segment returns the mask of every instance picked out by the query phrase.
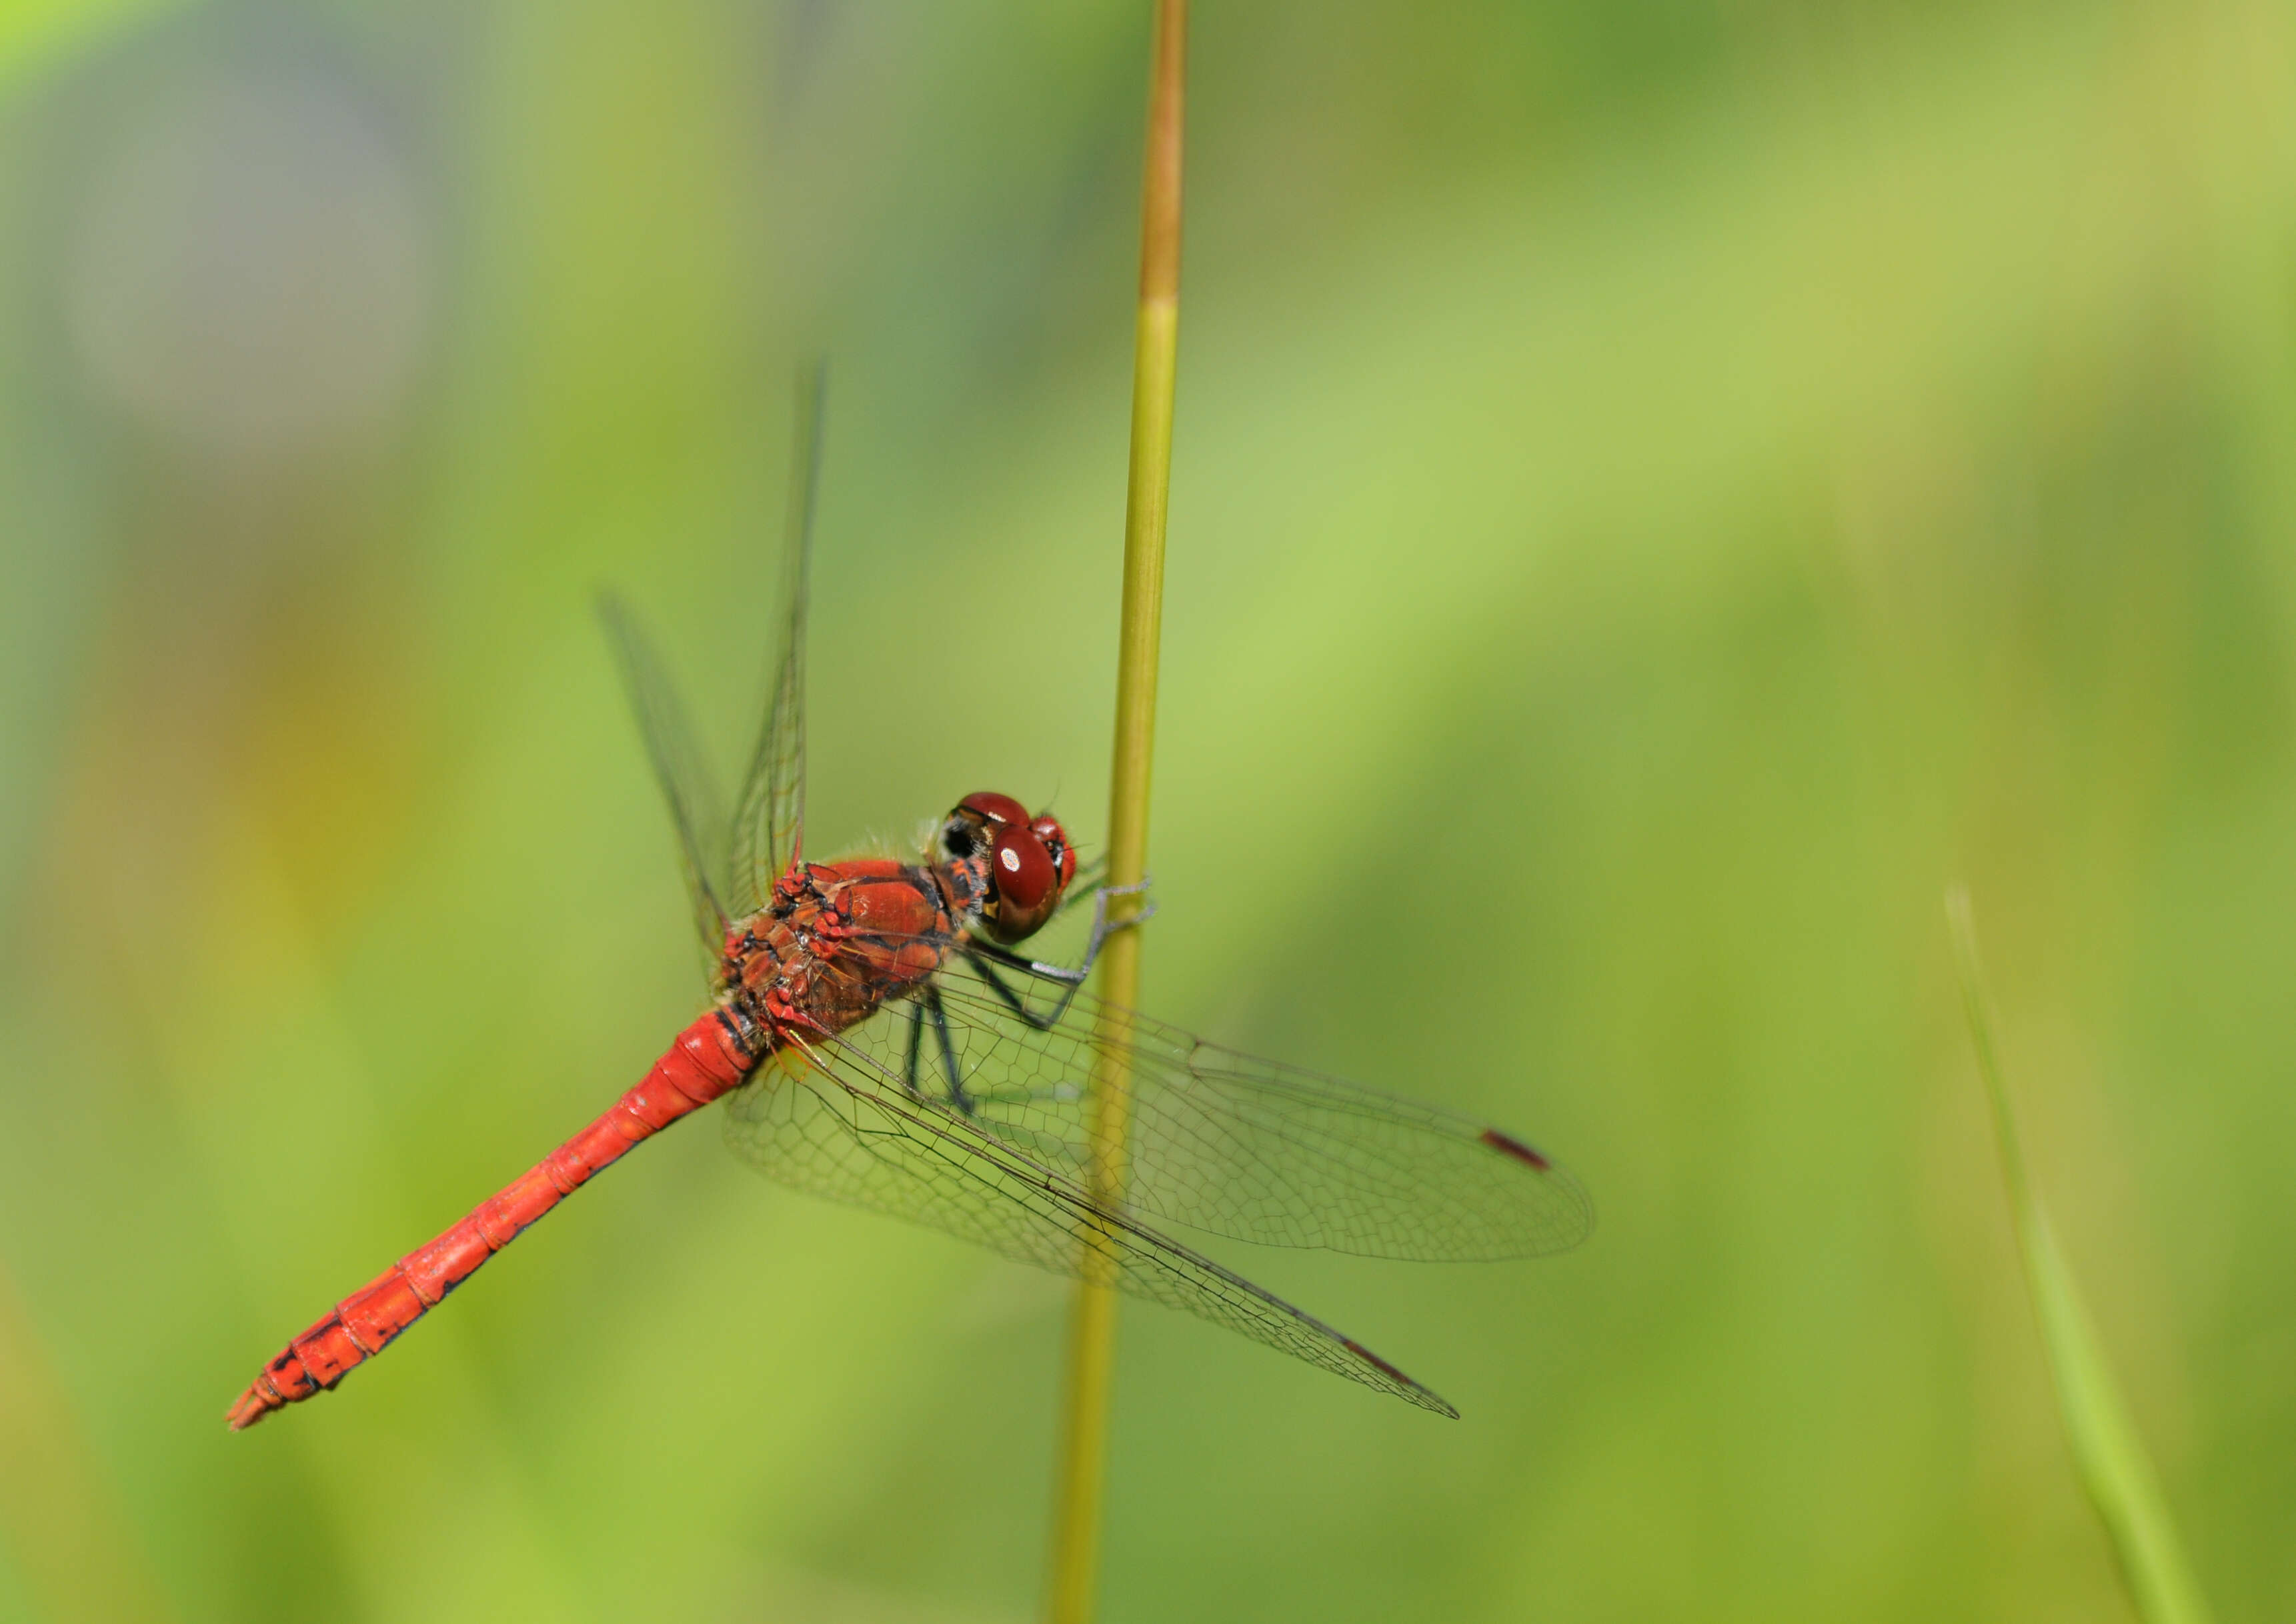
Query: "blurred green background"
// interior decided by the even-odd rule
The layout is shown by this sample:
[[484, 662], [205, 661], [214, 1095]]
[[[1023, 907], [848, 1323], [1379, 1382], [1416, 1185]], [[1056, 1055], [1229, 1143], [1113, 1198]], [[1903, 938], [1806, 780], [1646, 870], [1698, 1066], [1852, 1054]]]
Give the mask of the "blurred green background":
[[[1466, 1412], [1451, 1425], [1165, 1311], [1128, 1312], [1115, 1417], [1104, 1611], [1108, 1620], [2112, 1619], [2126, 1610], [2056, 1427], [1946, 955], [1942, 888], [1971, 882], [2036, 1170], [2221, 1617], [2296, 1612], [2296, 21], [2271, 0], [2069, 4], [1267, 0], [1199, 6], [1147, 1003], [1214, 1036], [1491, 1116], [1573, 1165], [1602, 1215], [1589, 1246], [1540, 1265], [1430, 1268], [1213, 1248], [1402, 1362]], [[341, 1391], [233, 1438], [224, 1408], [285, 1337], [530, 1163], [636, 1078], [699, 998], [668, 833], [589, 605], [611, 582], [648, 613], [720, 739], [744, 738], [760, 685], [795, 358], [834, 357], [813, 660], [816, 842], [896, 839], [976, 788], [1053, 800], [1086, 842], [1103, 828], [1147, 6], [971, 1], [198, 6], [16, 2], [0, 22], [0, 1619], [1014, 1620], [1038, 1609], [1067, 1293], [1056, 1281], [754, 1178], [698, 1122], [633, 1156]]]

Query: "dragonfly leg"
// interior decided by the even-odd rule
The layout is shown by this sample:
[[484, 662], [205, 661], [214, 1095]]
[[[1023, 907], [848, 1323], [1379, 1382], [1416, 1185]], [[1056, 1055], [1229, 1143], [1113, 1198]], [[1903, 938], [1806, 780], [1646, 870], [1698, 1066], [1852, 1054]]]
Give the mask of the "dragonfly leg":
[[[974, 1104], [964, 1089], [961, 1071], [946, 1014], [937, 990], [928, 986], [921, 997], [923, 1012], [932, 1024], [937, 1033], [950, 1102], [959, 1113], [968, 1117], [974, 1114]], [[915, 1044], [913, 1037], [912, 1059], [914, 1063]]]
[[1152, 883], [1152, 876], [1145, 876], [1137, 883], [1122, 886], [1101, 886], [1095, 891], [1094, 923], [1083, 963], [1074, 972], [1078, 984], [1088, 975], [1106, 938], [1116, 930], [1136, 927], [1154, 917], [1159, 909], [1153, 901], [1145, 901], [1138, 910], [1111, 924], [1107, 917], [1110, 898], [1131, 895], [1145, 896]]
[[906, 1049], [903, 1077], [904, 1091], [913, 1098], [922, 1099], [919, 1085], [919, 1065], [924, 1016], [921, 1000], [911, 1000], [908, 1004], [911, 1029]]
[[[1025, 959], [989, 943], [972, 942], [969, 963], [1025, 1024], [1037, 1030], [1048, 1030], [1057, 1024], [1088, 977], [1106, 938], [1117, 930], [1135, 926], [1155, 916], [1157, 906], [1151, 902], [1136, 914], [1111, 923], [1107, 917], [1110, 897], [1144, 894], [1152, 881], [1145, 878], [1137, 884], [1118, 887], [1101, 887], [1095, 894], [1094, 922], [1082, 963], [1072, 967]], [[1040, 1014], [1029, 1009], [1023, 999], [993, 972], [992, 963], [1063, 985], [1063, 992], [1049, 1011]]]
[[1054, 1024], [1074, 992], [1073, 985], [1050, 1016], [1040, 1016], [1029, 1009], [1023, 999], [996, 973], [995, 969], [979, 956], [969, 959], [969, 966], [1023, 1023], [1037, 1030], [1047, 1030]]

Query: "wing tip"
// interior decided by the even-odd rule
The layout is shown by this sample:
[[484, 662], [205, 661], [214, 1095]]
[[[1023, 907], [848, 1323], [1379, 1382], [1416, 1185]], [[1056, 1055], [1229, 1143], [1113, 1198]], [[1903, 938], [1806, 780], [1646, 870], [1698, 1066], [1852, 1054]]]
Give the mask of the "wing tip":
[[1480, 1142], [1489, 1147], [1526, 1164], [1541, 1172], [1551, 1172], [1554, 1171], [1553, 1163], [1536, 1148], [1494, 1128], [1485, 1128], [1480, 1134]]
[[1527, 1255], [1543, 1255], [1572, 1249], [1587, 1240], [1595, 1228], [1595, 1216], [1591, 1198], [1579, 1182], [1533, 1146], [1493, 1128], [1483, 1128], [1478, 1135], [1479, 1143], [1543, 1175], [1547, 1188], [1567, 1193], [1573, 1222], [1554, 1226]]
[[1388, 1380], [1382, 1385], [1418, 1407], [1456, 1420], [1459, 1418], [1459, 1411], [1440, 1396], [1357, 1341], [1344, 1336], [1340, 1339], [1343, 1347], [1351, 1354], [1377, 1371]]

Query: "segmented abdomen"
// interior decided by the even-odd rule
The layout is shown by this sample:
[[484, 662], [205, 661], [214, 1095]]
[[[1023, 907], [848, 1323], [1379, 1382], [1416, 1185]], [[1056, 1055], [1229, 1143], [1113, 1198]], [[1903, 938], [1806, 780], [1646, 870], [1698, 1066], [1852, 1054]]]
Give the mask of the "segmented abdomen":
[[407, 1255], [300, 1335], [265, 1367], [228, 1413], [232, 1430], [243, 1430], [274, 1410], [335, 1386], [349, 1370], [374, 1355], [562, 1199], [645, 1138], [739, 1086], [762, 1057], [745, 1046], [733, 1022], [714, 1009], [688, 1025], [643, 1080], [578, 1134], [428, 1245]]

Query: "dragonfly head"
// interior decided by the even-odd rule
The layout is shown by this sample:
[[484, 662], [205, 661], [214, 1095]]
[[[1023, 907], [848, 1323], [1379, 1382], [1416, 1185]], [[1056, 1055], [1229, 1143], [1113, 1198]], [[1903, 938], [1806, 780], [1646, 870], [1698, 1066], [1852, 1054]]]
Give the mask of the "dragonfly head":
[[978, 792], [963, 799], [944, 822], [939, 837], [942, 856], [950, 862], [982, 861], [985, 867], [987, 900], [980, 922], [991, 937], [1008, 944], [1025, 939], [1050, 920], [1076, 870], [1076, 853], [1059, 821], [1046, 812], [1031, 820], [1021, 802], [996, 792]]

